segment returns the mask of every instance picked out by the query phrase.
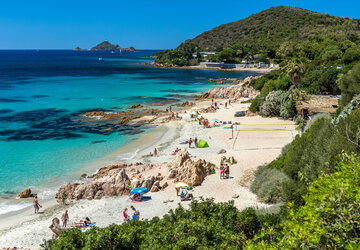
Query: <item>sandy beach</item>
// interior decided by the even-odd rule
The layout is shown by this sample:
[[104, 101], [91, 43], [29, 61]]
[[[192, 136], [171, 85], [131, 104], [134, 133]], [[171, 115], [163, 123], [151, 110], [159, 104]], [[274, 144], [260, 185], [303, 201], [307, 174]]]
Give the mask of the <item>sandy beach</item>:
[[[214, 198], [218, 202], [234, 200], [235, 206], [239, 209], [250, 207], [262, 209], [271, 209], [270, 205], [262, 203], [249, 189], [249, 180], [254, 170], [260, 165], [270, 162], [280, 154], [281, 148], [292, 141], [297, 134], [294, 123], [288, 120], [282, 120], [275, 118], [265, 118], [257, 116], [234, 117], [235, 112], [248, 110], [249, 104], [243, 104], [238, 101], [225, 108], [224, 104], [225, 100], [219, 100], [220, 108], [214, 113], [205, 113], [201, 115], [210, 120], [216, 119], [223, 121], [239, 122], [241, 125], [234, 125], [233, 138], [231, 129], [225, 129], [228, 125], [210, 128], [204, 128], [190, 119], [189, 111], [211, 106], [211, 101], [202, 101], [181, 115], [183, 119], [160, 124], [155, 134], [145, 136], [136, 141], [125, 150], [121, 149], [112, 153], [110, 158], [99, 159], [94, 165], [85, 167], [78, 171], [90, 173], [97, 166], [101, 167], [110, 164], [111, 160], [125, 153], [131, 155], [137, 148], [141, 148], [133, 158], [129, 157], [128, 163], [134, 162], [160, 163], [172, 161], [174, 157], [172, 153], [176, 148], [187, 149], [194, 159], [205, 159], [216, 165], [216, 173], [208, 176], [200, 186], [194, 187], [193, 193], [194, 197]], [[130, 203], [130, 199], [126, 196], [116, 197], [106, 197], [99, 200], [82, 200], [70, 202], [66, 206], [58, 204], [54, 200], [44, 203], [40, 214], [34, 214], [32, 206], [19, 212], [0, 217], [0, 247], [24, 247], [34, 249], [38, 249], [45, 238], [50, 240], [52, 233], [49, 228], [51, 221], [54, 217], [60, 218], [65, 209], [69, 210], [70, 225], [88, 216], [100, 227], [104, 227], [114, 223], [118, 224], [123, 222], [122, 210], [133, 205], [140, 210], [142, 220], [158, 216], [162, 216], [172, 209], [176, 208], [180, 202], [180, 198], [175, 195], [174, 183], [169, 182], [169, 186], [165, 190], [158, 192], [150, 192], [146, 195], [151, 196], [151, 200], [137, 204]], [[230, 166], [230, 179], [220, 179], [218, 167], [222, 156], [233, 157], [237, 160], [236, 164]], [[188, 145], [179, 143], [194, 137], [205, 140], [209, 143], [209, 148], [188, 148]], [[155, 146], [159, 152], [159, 157], [148, 157], [147, 155]], [[226, 149], [226, 154], [217, 154], [222, 149]], [[162, 203], [166, 200], [174, 200], [174, 202]], [[186, 207], [190, 202], [181, 202]]]

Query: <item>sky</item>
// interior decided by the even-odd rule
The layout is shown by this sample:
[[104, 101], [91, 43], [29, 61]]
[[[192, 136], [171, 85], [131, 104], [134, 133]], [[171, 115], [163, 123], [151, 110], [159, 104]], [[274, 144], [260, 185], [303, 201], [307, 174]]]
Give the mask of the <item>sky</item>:
[[56, 0], [16, 0], [10, 1], [2, 0], [0, 4], [0, 49], [71, 49], [76, 47], [89, 48], [105, 40], [124, 47], [133, 46], [138, 49], [168, 49], [177, 47], [184, 40], [193, 38], [205, 31], [225, 23], [236, 21], [271, 7], [282, 5], [299, 7], [322, 13], [328, 13], [333, 16], [347, 16], [351, 18], [360, 18], [360, 1], [338, 0], [312, 0], [268, 1], [258, 0], [254, 1], [236, 0], [166, 0], [142, 0], [138, 1], [110, 0], [95, 1], [89, 0]]

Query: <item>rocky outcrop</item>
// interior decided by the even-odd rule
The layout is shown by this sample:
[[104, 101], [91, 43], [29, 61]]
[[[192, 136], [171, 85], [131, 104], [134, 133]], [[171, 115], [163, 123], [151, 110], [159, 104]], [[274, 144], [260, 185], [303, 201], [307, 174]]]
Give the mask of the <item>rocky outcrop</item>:
[[30, 188], [27, 188], [25, 189], [21, 192], [16, 195], [16, 197], [23, 198], [35, 197], [36, 195], [37, 194], [33, 194], [32, 195], [31, 190]]
[[132, 109], [143, 108], [144, 106], [140, 104], [135, 104], [133, 105], [132, 105], [128, 108]]
[[221, 150], [216, 153], [218, 154], [223, 154], [227, 152], [225, 149], [221, 149]]
[[259, 92], [252, 87], [251, 86], [247, 86], [247, 82], [248, 83], [257, 78], [259, 76], [255, 77], [251, 76], [246, 78], [242, 81], [239, 84], [226, 87], [217, 87], [210, 90], [201, 94], [199, 98], [233, 98], [248, 97], [255, 96], [259, 94]]
[[183, 151], [178, 152], [174, 160], [170, 165], [170, 171], [168, 179], [174, 178], [175, 182], [184, 181], [188, 182], [191, 186], [195, 186], [200, 185], [207, 175], [210, 175], [214, 171], [214, 167], [211, 163], [201, 159], [194, 161], [191, 159], [189, 154], [186, 149]]
[[68, 200], [73, 200], [86, 199], [90, 200], [95, 199], [99, 199], [105, 196], [115, 196], [126, 195], [130, 194], [131, 186], [131, 181], [123, 168], [119, 171], [109, 171], [107, 175], [102, 176], [102, 175], [97, 176], [93, 179], [81, 184], [77, 183], [72, 183], [65, 185], [61, 187], [56, 195], [56, 199], [60, 199], [62, 194], [65, 193]]
[[[58, 191], [56, 198], [60, 201], [63, 193], [65, 193], [68, 200], [73, 200], [86, 199], [90, 200], [113, 196], [129, 195], [132, 189], [138, 187], [145, 187], [151, 192], [157, 192], [166, 188], [170, 179], [173, 182], [185, 181], [194, 186], [200, 185], [206, 176], [210, 174], [214, 171], [214, 166], [209, 162], [200, 159], [196, 161], [192, 160], [188, 152], [185, 150], [177, 153], [176, 157], [171, 163], [151, 164], [142, 165], [142, 163], [126, 164], [115, 164], [101, 168], [97, 173], [87, 177], [85, 183], [72, 183], [62, 186]], [[159, 172], [155, 175], [144, 175], [148, 170], [151, 174], [157, 169], [162, 169], [165, 167], [170, 171], [165, 177]]]

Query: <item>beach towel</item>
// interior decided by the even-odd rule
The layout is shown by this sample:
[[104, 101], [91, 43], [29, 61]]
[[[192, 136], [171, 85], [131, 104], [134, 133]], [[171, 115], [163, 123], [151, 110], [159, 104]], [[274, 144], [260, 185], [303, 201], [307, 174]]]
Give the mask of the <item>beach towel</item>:
[[175, 202], [173, 201], [175, 200], [165, 200], [167, 201], [163, 201], [163, 203]]
[[137, 201], [133, 200], [131, 200], [131, 203], [142, 203], [144, 200]]

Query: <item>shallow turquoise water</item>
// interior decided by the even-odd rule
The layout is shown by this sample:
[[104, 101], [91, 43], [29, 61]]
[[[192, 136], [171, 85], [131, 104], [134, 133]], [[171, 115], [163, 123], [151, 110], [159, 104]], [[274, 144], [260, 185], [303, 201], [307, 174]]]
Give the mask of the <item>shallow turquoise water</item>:
[[[74, 172], [90, 162], [110, 153], [139, 136], [121, 132], [115, 132], [107, 135], [86, 130], [88, 124], [77, 121], [77, 112], [99, 108], [116, 111], [125, 109], [132, 104], [163, 100], [170, 98], [179, 98], [173, 94], [188, 95], [210, 89], [213, 85], [198, 85], [193, 83], [206, 82], [209, 78], [232, 77], [240, 77], [244, 78], [254, 73], [229, 72], [209, 70], [160, 69], [137, 63], [151, 61], [148, 57], [155, 51], [144, 51], [136, 53], [121, 54], [117, 53], [62, 51], [0, 51], [0, 195], [12, 195], [27, 187], [36, 187]], [[153, 97], [159, 97], [162, 99], [141, 98], [141, 96]], [[59, 131], [63, 131], [61, 135], [53, 135]], [[104, 141], [101, 143], [90, 143], [94, 141]]]

